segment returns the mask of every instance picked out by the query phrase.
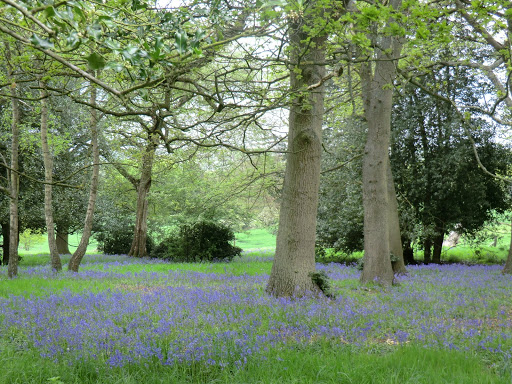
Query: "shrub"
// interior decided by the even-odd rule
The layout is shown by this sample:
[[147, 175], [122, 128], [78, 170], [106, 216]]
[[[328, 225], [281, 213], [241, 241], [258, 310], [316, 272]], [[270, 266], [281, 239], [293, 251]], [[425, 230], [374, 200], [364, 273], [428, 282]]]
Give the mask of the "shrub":
[[154, 257], [163, 258], [181, 262], [201, 262], [224, 261], [230, 261], [236, 256], [240, 256], [242, 249], [238, 247], [231, 245], [230, 241], [233, 241], [235, 237], [233, 230], [229, 227], [222, 224], [209, 221], [200, 221], [190, 224], [183, 224], [176, 233], [163, 240], [155, 249], [151, 256]]
[[[119, 226], [104, 227], [99, 231], [95, 233], [95, 237], [98, 242], [98, 250], [106, 254], [127, 254], [130, 250], [133, 239], [133, 226], [129, 225]], [[149, 255], [153, 248], [153, 243], [152, 238], [148, 235], [146, 241], [146, 248]]]

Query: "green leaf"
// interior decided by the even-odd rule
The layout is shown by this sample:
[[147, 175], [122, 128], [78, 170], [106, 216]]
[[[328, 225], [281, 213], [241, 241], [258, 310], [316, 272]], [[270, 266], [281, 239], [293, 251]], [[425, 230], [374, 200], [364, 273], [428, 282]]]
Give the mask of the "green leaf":
[[54, 44], [50, 41], [48, 39], [42, 38], [38, 36], [35, 34], [34, 33], [30, 39], [30, 40], [34, 45], [40, 47], [44, 49], [52, 49], [54, 48]]
[[87, 27], [87, 32], [93, 39], [98, 40], [101, 38], [102, 34], [102, 30], [100, 25], [96, 23], [92, 25]]
[[99, 16], [97, 21], [102, 23], [109, 28], [113, 28], [115, 27], [115, 23], [113, 22], [111, 17], [109, 16]]
[[66, 44], [72, 49], [76, 49], [80, 45], [81, 41], [76, 31], [72, 31], [66, 38]]
[[88, 65], [90, 69], [95, 70], [101, 69], [105, 67], [106, 63], [103, 57], [97, 53], [93, 53], [86, 57], [86, 59], [88, 63]]
[[186, 33], [182, 31], [178, 32], [176, 32], [175, 39], [175, 44], [176, 48], [180, 54], [183, 54], [187, 52], [188, 38]]
[[104, 42], [107, 47], [112, 50], [117, 51], [121, 49], [121, 46], [119, 42], [118, 41], [111, 38], [107, 38]]
[[108, 69], [114, 70], [115, 72], [119, 72], [123, 71], [124, 67], [121, 63], [115, 61], [111, 61], [106, 64], [105, 68]]

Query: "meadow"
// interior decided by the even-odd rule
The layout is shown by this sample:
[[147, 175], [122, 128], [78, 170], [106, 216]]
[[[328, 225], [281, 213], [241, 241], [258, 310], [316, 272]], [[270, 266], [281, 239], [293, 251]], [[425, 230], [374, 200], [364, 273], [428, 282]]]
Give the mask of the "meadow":
[[79, 273], [62, 272], [56, 275], [48, 268], [48, 255], [24, 255], [18, 279], [7, 280], [4, 266], [0, 272], [0, 383], [343, 383], [512, 383], [512, 277], [500, 274], [500, 265], [450, 265], [410, 266], [408, 275], [399, 277], [399, 285], [386, 291], [378, 287], [362, 287], [358, 284], [359, 272], [354, 265], [316, 264], [330, 276], [336, 298], [275, 299], [265, 294], [264, 289], [270, 270], [273, 256], [271, 250], [246, 252], [231, 263], [199, 264], [180, 264], [151, 259], [133, 259], [126, 256], [87, 255]]

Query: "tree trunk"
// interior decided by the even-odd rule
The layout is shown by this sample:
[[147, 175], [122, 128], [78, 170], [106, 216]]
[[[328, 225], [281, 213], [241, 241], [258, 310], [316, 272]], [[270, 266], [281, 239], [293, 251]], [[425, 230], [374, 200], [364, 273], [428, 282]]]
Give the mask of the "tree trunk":
[[[392, 285], [394, 278], [390, 257], [390, 198], [388, 191], [388, 171], [391, 119], [393, 90], [392, 85], [396, 76], [396, 65], [401, 49], [401, 45], [398, 40], [390, 36], [386, 36], [379, 40], [379, 47], [375, 48], [377, 59], [375, 63], [366, 62], [362, 67], [361, 78], [365, 116], [368, 124], [368, 131], [363, 160], [363, 196], [364, 218], [364, 265], [361, 277], [361, 283], [365, 284], [374, 282], [387, 286]], [[401, 0], [395, 0], [391, 2], [395, 10], [401, 6]], [[370, 33], [369, 37], [371, 41], [376, 41], [376, 35]]]
[[398, 205], [390, 161], [388, 156], [387, 178], [388, 192], [388, 208], [389, 242], [389, 247], [390, 253], [394, 258], [392, 265], [393, 272], [396, 274], [403, 274], [407, 273], [405, 266], [404, 259], [399, 219]]
[[152, 176], [152, 170], [157, 138], [149, 135], [147, 144], [142, 163], [141, 176], [137, 188], [137, 197], [136, 220], [131, 248], [128, 254], [135, 257], [143, 257], [147, 256], [146, 242], [147, 238], [147, 220], [148, 204], [147, 197], [151, 186]]
[[9, 43], [5, 42], [5, 49], [8, 79], [11, 83], [10, 89], [12, 110], [11, 139], [11, 148], [10, 181], [9, 189], [10, 195], [9, 214], [10, 218], [9, 223], [9, 249], [8, 278], [16, 277], [18, 273], [18, 261], [19, 263], [18, 247], [19, 239], [18, 234], [19, 230], [18, 223], [19, 179], [18, 168], [19, 170], [19, 135], [20, 115], [19, 102], [17, 98], [17, 87], [15, 82], [11, 59], [11, 55]]
[[69, 271], [78, 272], [79, 266], [87, 248], [92, 230], [93, 218], [98, 186], [99, 176], [99, 157], [98, 134], [98, 125], [97, 112], [94, 107], [96, 104], [96, 89], [94, 85], [91, 85], [90, 104], [92, 106], [90, 109], [91, 118], [90, 116], [91, 135], [93, 159], [93, 169], [91, 178], [90, 193], [83, 231], [80, 242], [77, 248], [70, 259], [68, 266]]
[[312, 9], [306, 9], [307, 13], [290, 22], [290, 59], [294, 66], [290, 72], [290, 86], [295, 95], [290, 108], [289, 119], [288, 150], [279, 220], [279, 225], [276, 243], [276, 252], [269, 280], [266, 289], [268, 293], [278, 297], [289, 296], [301, 296], [310, 292], [319, 292], [318, 287], [313, 283], [311, 275], [315, 270], [315, 252], [316, 222], [319, 188], [322, 144], [322, 128], [324, 108], [324, 86], [322, 80], [325, 74], [325, 66], [322, 64], [325, 60], [324, 44], [327, 36], [309, 36], [304, 27], [318, 15], [316, 2], [310, 2]]
[[59, 255], [66, 254], [71, 254], [69, 247], [68, 236], [69, 238], [69, 229], [60, 225], [57, 226], [56, 237], [56, 244]]
[[503, 274], [512, 274], [512, 223], [511, 226], [511, 239], [507, 258], [506, 263], [503, 270], [502, 271]]
[[424, 264], [428, 264], [431, 262], [432, 256], [431, 258], [432, 245], [432, 241], [430, 237], [429, 237], [424, 240]]
[[444, 228], [440, 227], [436, 227], [436, 233], [438, 233], [434, 236], [433, 243], [433, 249], [432, 262], [440, 265], [441, 261], [442, 247], [444, 239]]
[[9, 245], [10, 233], [9, 222], [4, 222], [6, 223], [1, 223], [2, 235], [2, 249], [3, 253], [1, 263], [4, 265], [8, 265], [9, 255]]
[[404, 247], [403, 246], [404, 263], [408, 265], [415, 264], [416, 264], [416, 262], [414, 258], [414, 251], [411, 245], [411, 241], [408, 239], [403, 241]]
[[45, 84], [40, 81], [41, 93], [41, 140], [43, 157], [45, 172], [44, 197], [44, 208], [46, 225], [51, 261], [51, 268], [55, 271], [62, 271], [62, 265], [57, 248], [55, 237], [55, 229], [52, 204], [53, 160], [50, 151], [48, 141], [48, 94], [45, 88]]

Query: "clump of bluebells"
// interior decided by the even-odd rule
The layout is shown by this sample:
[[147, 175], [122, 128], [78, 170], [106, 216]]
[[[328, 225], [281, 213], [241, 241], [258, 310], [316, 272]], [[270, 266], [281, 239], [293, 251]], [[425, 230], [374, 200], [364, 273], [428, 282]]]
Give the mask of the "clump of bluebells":
[[[48, 278], [65, 278], [76, 284], [85, 279], [96, 281], [108, 280], [113, 288], [97, 292], [77, 292], [65, 291], [38, 296], [12, 296], [0, 299], [0, 340], [19, 349], [36, 349], [43, 356], [53, 360], [72, 362], [90, 360], [114, 366], [152, 362], [167, 365], [200, 363], [211, 366], [241, 366], [249, 359], [263, 358], [268, 349], [306, 346], [327, 340], [333, 348], [349, 345], [363, 350], [376, 347], [389, 348], [410, 343], [431, 348], [442, 348], [484, 353], [502, 361], [512, 354], [512, 306], [509, 299], [512, 286], [510, 277], [501, 275], [499, 266], [466, 266], [458, 265], [409, 267], [409, 275], [400, 277], [401, 286], [391, 289], [359, 289], [356, 282], [360, 274], [356, 268], [337, 264], [317, 265], [320, 274], [328, 277], [336, 297], [330, 300], [315, 296], [298, 299], [274, 298], [264, 294], [267, 275], [232, 275], [225, 273], [202, 273], [193, 271], [125, 272], [121, 270], [129, 261], [123, 259], [104, 264], [103, 269], [86, 269], [76, 274]], [[44, 269], [30, 269], [31, 276], [46, 273]], [[152, 262], [147, 261], [149, 270]]]

